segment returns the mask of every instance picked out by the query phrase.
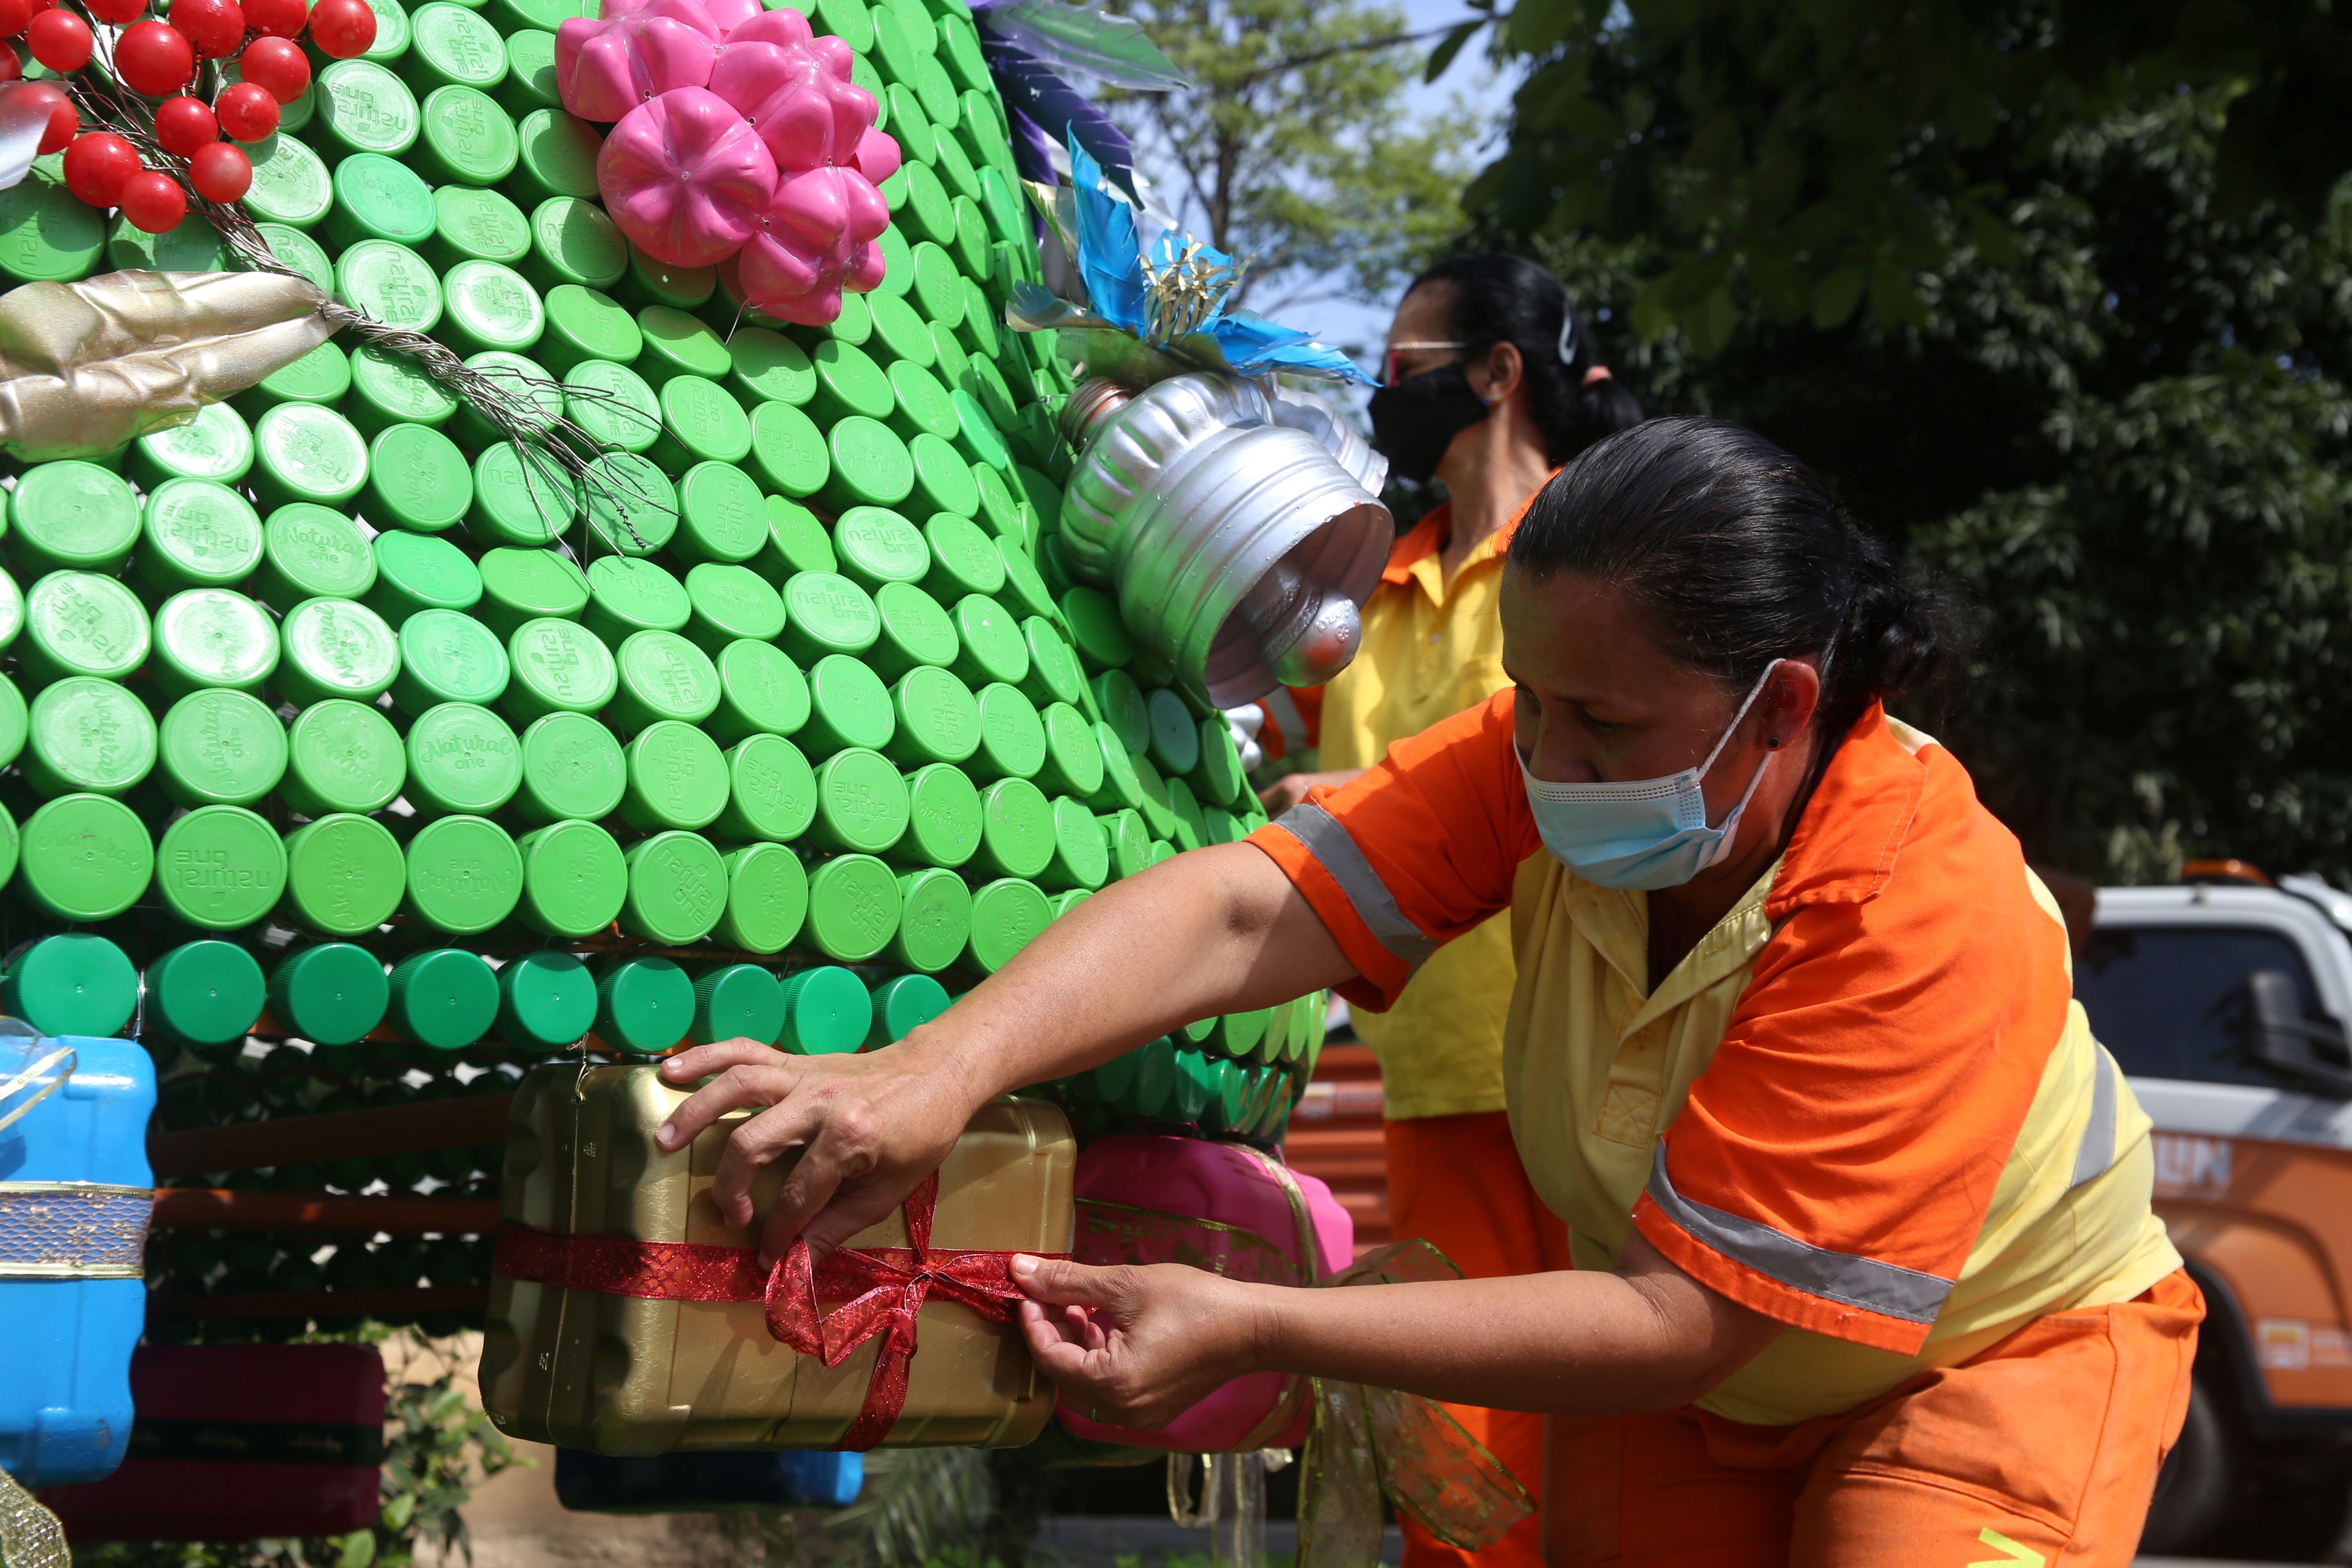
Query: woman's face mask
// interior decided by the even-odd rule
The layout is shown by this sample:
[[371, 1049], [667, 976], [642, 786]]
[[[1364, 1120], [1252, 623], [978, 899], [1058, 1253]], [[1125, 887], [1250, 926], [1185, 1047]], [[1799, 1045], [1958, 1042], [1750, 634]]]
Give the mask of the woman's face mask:
[[1372, 446], [1389, 458], [1391, 476], [1418, 485], [1432, 479], [1455, 434], [1487, 419], [1490, 410], [1470, 385], [1465, 364], [1456, 361], [1379, 388], [1370, 397], [1369, 411], [1373, 431]]

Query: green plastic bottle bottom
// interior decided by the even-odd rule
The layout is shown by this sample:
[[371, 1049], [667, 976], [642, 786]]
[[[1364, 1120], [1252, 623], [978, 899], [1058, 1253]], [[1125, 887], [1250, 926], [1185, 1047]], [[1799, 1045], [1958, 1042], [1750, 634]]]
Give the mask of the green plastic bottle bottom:
[[803, 970], [788, 976], [782, 984], [786, 1015], [780, 1044], [789, 1053], [805, 1055], [853, 1053], [862, 1048], [872, 1027], [873, 1002], [869, 992], [855, 973], [845, 968], [829, 965]]
[[9, 1015], [25, 1020], [42, 1034], [110, 1037], [118, 1037], [138, 1008], [140, 977], [128, 956], [112, 941], [90, 933], [65, 933], [37, 940], [16, 956], [0, 980], [0, 1005]]

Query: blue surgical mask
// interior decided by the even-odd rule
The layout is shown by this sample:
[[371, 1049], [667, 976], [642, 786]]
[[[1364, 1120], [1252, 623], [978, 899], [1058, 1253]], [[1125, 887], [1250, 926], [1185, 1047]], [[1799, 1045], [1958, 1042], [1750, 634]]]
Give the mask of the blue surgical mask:
[[1683, 885], [1727, 857], [1747, 805], [1753, 796], [1771, 757], [1762, 760], [1746, 792], [1719, 826], [1709, 826], [1701, 783], [1780, 660], [1767, 667], [1707, 757], [1696, 767], [1653, 780], [1567, 784], [1538, 779], [1520, 759], [1526, 791], [1543, 843], [1556, 858], [1583, 879], [1613, 889], [1654, 890]]

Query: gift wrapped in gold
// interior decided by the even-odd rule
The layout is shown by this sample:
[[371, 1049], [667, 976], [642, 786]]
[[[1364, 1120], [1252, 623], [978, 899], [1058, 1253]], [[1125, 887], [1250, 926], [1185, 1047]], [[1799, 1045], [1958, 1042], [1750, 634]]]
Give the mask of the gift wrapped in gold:
[[[1075, 1141], [1060, 1110], [1041, 1102], [1005, 1099], [983, 1108], [933, 1177], [894, 1216], [818, 1259], [802, 1244], [770, 1271], [757, 1268], [753, 1235], [726, 1223], [709, 1192], [728, 1137], [745, 1116], [727, 1117], [677, 1152], [660, 1152], [652, 1135], [686, 1096], [644, 1066], [542, 1068], [524, 1079], [512, 1102], [497, 1254], [480, 1380], [488, 1413], [509, 1435], [609, 1454], [643, 1455], [681, 1450], [937, 1445], [1017, 1447], [1033, 1439], [1051, 1417], [1055, 1391], [1035, 1369], [1020, 1331], [1007, 1266], [1013, 1253], [1066, 1254], [1073, 1236]], [[753, 1194], [763, 1214], [788, 1166], [766, 1168]]]

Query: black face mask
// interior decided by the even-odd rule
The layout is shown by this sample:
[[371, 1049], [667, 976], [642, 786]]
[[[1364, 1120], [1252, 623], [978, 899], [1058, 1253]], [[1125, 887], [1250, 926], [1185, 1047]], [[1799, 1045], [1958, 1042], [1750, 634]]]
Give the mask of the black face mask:
[[1377, 389], [1369, 402], [1373, 447], [1390, 459], [1391, 477], [1416, 484], [1429, 482], [1455, 435], [1488, 417], [1490, 411], [1470, 386], [1465, 364], [1457, 361]]

